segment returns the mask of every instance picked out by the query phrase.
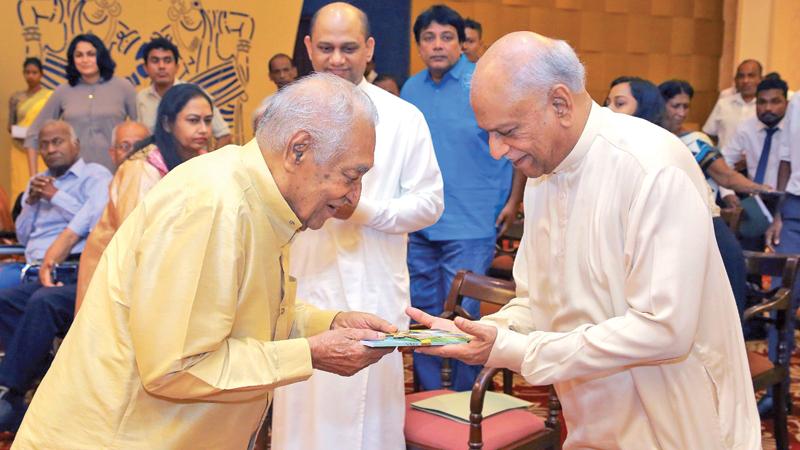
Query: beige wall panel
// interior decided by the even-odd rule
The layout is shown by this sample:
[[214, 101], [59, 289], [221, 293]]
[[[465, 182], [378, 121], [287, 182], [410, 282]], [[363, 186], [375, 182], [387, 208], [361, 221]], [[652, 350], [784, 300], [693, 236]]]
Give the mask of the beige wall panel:
[[558, 34], [556, 32], [557, 24], [553, 17], [555, 13], [552, 9], [548, 9], [539, 7], [529, 8], [529, 22], [530, 30], [543, 35], [554, 37]]
[[651, 16], [647, 15], [639, 15], [629, 14], [625, 17], [627, 18], [626, 33], [627, 31], [625, 51], [629, 53], [646, 53], [650, 52], [653, 28], [652, 23], [655, 19]]
[[652, 15], [652, 2], [657, 0], [628, 0], [628, 8], [630, 14]]
[[580, 40], [577, 42], [576, 49], [581, 51], [592, 52], [598, 52], [606, 50], [605, 40], [607, 32], [611, 29], [612, 25], [608, 21], [605, 14], [601, 12], [594, 12], [580, 11]]
[[672, 19], [668, 17], [653, 16], [650, 24], [651, 26], [649, 32], [641, 37], [641, 39], [648, 40], [650, 44], [650, 48], [648, 53], [669, 53], [671, 48], [672, 26]]
[[675, 11], [675, 0], [651, 0], [651, 7], [650, 14], [657, 16], [669, 17], [676, 16]]
[[700, 0], [694, 2], [694, 17], [700, 19], [708, 19], [721, 21], [723, 18], [723, 2], [698, 1]]
[[694, 95], [688, 120], [698, 124], [700, 128], [704, 124], [720, 93], [716, 90], [704, 91], [698, 91], [696, 90]]
[[604, 5], [606, 12], [613, 13], [629, 13], [629, 0], [605, 0]]
[[718, 56], [722, 54], [723, 42], [724, 24], [720, 21], [713, 21], [705, 19], [695, 19], [694, 46], [694, 54], [709, 56]]
[[526, 8], [515, 6], [500, 6], [500, 16], [499, 14], [500, 33], [497, 37], [507, 34], [514, 31], [524, 31], [530, 29], [528, 8]]
[[694, 49], [695, 24], [695, 20], [691, 18], [680, 17], [672, 18], [670, 43], [671, 41], [670, 53], [674, 55], [688, 55], [693, 53]]
[[564, 10], [558, 9], [553, 11], [556, 27], [552, 37], [565, 40], [570, 43], [573, 47], [577, 47], [580, 40], [581, 33], [582, 31], [580, 25], [580, 12], [575, 10]]
[[663, 81], [672, 77], [673, 70], [670, 64], [670, 55], [666, 54], [648, 54], [648, 70], [646, 73], [642, 72], [638, 72], [644, 74], [644, 77], [656, 84], [658, 84]]
[[717, 85], [717, 80], [713, 75], [716, 71], [718, 61], [718, 57], [697, 55], [692, 55], [690, 65], [693, 71], [692, 75], [689, 79], [691, 80], [695, 90], [702, 91], [711, 91], [715, 89]]
[[669, 78], [651, 80], [655, 83], [658, 84], [669, 79], [676, 79], [689, 80], [693, 79], [694, 72], [691, 65], [692, 61], [692, 55], [670, 55], [669, 60]]
[[674, 17], [683, 17], [690, 18], [694, 16], [694, 0], [671, 0], [672, 6], [672, 11], [670, 15]]
[[555, 0], [555, 7], [559, 9], [578, 10], [583, 6], [583, 0]]
[[[587, 74], [602, 74], [606, 72], [606, 58], [602, 53], [596, 52], [582, 52], [580, 57], [586, 68]], [[607, 88], [607, 84], [600, 76], [590, 75], [587, 78], [587, 89], [592, 90], [602, 90]]]

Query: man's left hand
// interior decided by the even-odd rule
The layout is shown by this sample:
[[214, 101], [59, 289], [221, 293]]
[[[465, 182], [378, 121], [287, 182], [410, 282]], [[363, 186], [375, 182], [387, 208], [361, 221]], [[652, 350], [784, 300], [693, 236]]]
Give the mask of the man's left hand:
[[409, 308], [405, 311], [414, 320], [430, 328], [442, 329], [450, 331], [460, 331], [473, 337], [468, 344], [461, 344], [415, 348], [415, 352], [437, 356], [457, 359], [471, 365], [484, 365], [488, 359], [497, 336], [497, 330], [494, 326], [485, 325], [459, 317], [452, 321], [431, 316], [415, 308]]
[[346, 328], [353, 328], [374, 330], [384, 333], [393, 333], [397, 331], [397, 327], [385, 320], [379, 317], [369, 313], [359, 312], [340, 312], [335, 317], [331, 325], [331, 329]]

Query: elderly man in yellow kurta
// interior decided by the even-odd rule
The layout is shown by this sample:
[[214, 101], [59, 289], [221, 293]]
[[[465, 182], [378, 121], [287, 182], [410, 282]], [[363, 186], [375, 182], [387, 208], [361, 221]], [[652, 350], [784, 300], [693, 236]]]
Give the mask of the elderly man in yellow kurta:
[[335, 76], [318, 73], [275, 94], [258, 128], [257, 138], [243, 147], [229, 146], [180, 165], [155, 186], [121, 226], [103, 254], [88, 289], [83, 306], [35, 396], [13, 445], [17, 448], [68, 449], [91, 448], [172, 448], [245, 449], [265, 416], [273, 388], [309, 378], [314, 368], [349, 376], [387, 354], [361, 345], [359, 340], [379, 338], [395, 328], [382, 319], [363, 313], [321, 311], [294, 301], [295, 281], [287, 275], [289, 248], [295, 234], [305, 228], [317, 229], [341, 208], [358, 203], [362, 177], [373, 164], [376, 112], [368, 97], [355, 86]]
[[[643, 120], [612, 112], [594, 103], [585, 89], [584, 68], [567, 43], [520, 31], [499, 39], [477, 63], [470, 93], [478, 124], [489, 133], [492, 156], [508, 158], [528, 179], [524, 197], [525, 227], [514, 268], [518, 296], [499, 312], [476, 322], [457, 320], [456, 325], [476, 337], [467, 345], [447, 346], [429, 353], [517, 371], [532, 385], [555, 385], [568, 429], [564, 449], [760, 449], [760, 427], [737, 310], [715, 240], [704, 176], [681, 141], [661, 128]], [[454, 323], [411, 309], [410, 317], [436, 329], [452, 327]]]

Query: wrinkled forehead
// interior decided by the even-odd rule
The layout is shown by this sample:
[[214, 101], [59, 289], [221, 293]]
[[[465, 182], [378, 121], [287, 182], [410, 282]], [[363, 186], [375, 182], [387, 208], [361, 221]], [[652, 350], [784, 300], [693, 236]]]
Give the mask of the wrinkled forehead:
[[41, 129], [39, 139], [40, 137], [40, 141], [47, 140], [51, 140], [57, 137], [61, 137], [69, 140], [70, 132], [66, 124], [57, 123], [55, 124], [50, 124], [46, 125]]

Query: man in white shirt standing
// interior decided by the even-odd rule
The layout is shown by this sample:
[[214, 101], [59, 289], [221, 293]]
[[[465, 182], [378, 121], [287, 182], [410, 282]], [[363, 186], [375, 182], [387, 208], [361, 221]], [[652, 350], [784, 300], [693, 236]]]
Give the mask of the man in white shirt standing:
[[702, 129], [707, 134], [716, 142], [718, 147], [724, 147], [732, 136], [737, 125], [748, 118], [755, 116], [755, 104], [756, 88], [762, 77], [762, 65], [756, 60], [748, 59], [739, 64], [734, 80], [737, 93], [730, 95], [720, 96]]
[[[411, 104], [367, 82], [363, 75], [367, 62], [371, 59], [375, 43], [370, 35], [367, 17], [361, 10], [345, 3], [334, 3], [321, 8], [312, 19], [310, 33], [305, 42], [314, 70], [336, 74], [360, 86], [374, 102], [379, 113], [374, 168], [363, 178], [363, 189], [357, 208], [336, 216], [341, 220], [331, 220], [320, 229], [298, 235], [292, 247], [290, 273], [298, 279], [297, 297], [316, 306], [335, 305], [342, 310], [362, 309], [373, 312], [402, 329], [407, 329], [409, 322], [404, 312], [410, 301], [408, 268], [406, 263], [407, 233], [430, 226], [438, 220], [444, 208], [443, 184], [427, 124], [421, 112]], [[272, 447], [283, 449], [404, 449], [404, 377], [401, 353], [396, 352], [385, 357], [382, 362], [347, 379], [316, 371], [311, 379], [298, 385], [277, 389], [274, 405]]]
[[760, 427], [738, 313], [714, 236], [704, 176], [683, 143], [669, 132], [644, 120], [615, 113], [594, 103], [586, 91], [584, 67], [567, 43], [520, 31], [501, 38], [487, 51], [477, 65], [471, 88], [471, 101], [479, 125], [489, 133], [492, 155], [507, 158], [529, 178], [525, 194], [525, 229], [514, 267], [518, 296], [499, 312], [474, 323], [460, 318], [455, 323], [409, 308], [411, 318], [431, 327], [453, 329], [454, 325], [473, 336], [471, 343], [424, 349], [424, 353], [458, 358], [468, 363], [514, 369], [533, 385], [555, 384], [569, 432], [563, 448], [753, 449], [761, 446]]
[[[142, 56], [144, 60], [144, 67], [151, 81], [149, 86], [138, 92], [136, 101], [137, 107], [138, 121], [146, 125], [151, 132], [154, 130], [158, 107], [163, 96], [173, 85], [185, 83], [176, 77], [180, 55], [177, 47], [167, 39], [159, 37], [152, 40], [144, 45]], [[218, 108], [213, 106], [212, 133], [216, 141], [216, 149], [230, 144], [232, 140], [229, 126], [224, 120]]]
[[726, 161], [731, 167], [743, 160], [745, 160], [749, 177], [759, 184], [766, 184], [774, 189], [777, 185], [778, 168], [780, 161], [780, 150], [784, 145], [788, 145], [788, 138], [784, 118], [788, 102], [787, 98], [788, 86], [784, 80], [769, 77], [758, 84], [756, 102], [756, 116], [745, 120], [737, 126], [733, 137], [721, 150]]
[[[778, 78], [764, 78], [757, 86], [756, 116], [745, 120], [737, 126], [734, 136], [721, 150], [728, 165], [732, 167], [741, 161], [745, 161], [748, 175], [754, 182], [767, 185], [775, 189], [777, 185], [779, 166], [784, 147], [788, 145], [788, 135], [784, 118], [786, 112], [788, 87], [785, 81]], [[763, 225], [759, 226], [759, 220], [755, 220], [747, 216], [740, 227], [742, 247], [747, 250], [764, 251], [764, 233], [767, 223], [761, 219]]]

